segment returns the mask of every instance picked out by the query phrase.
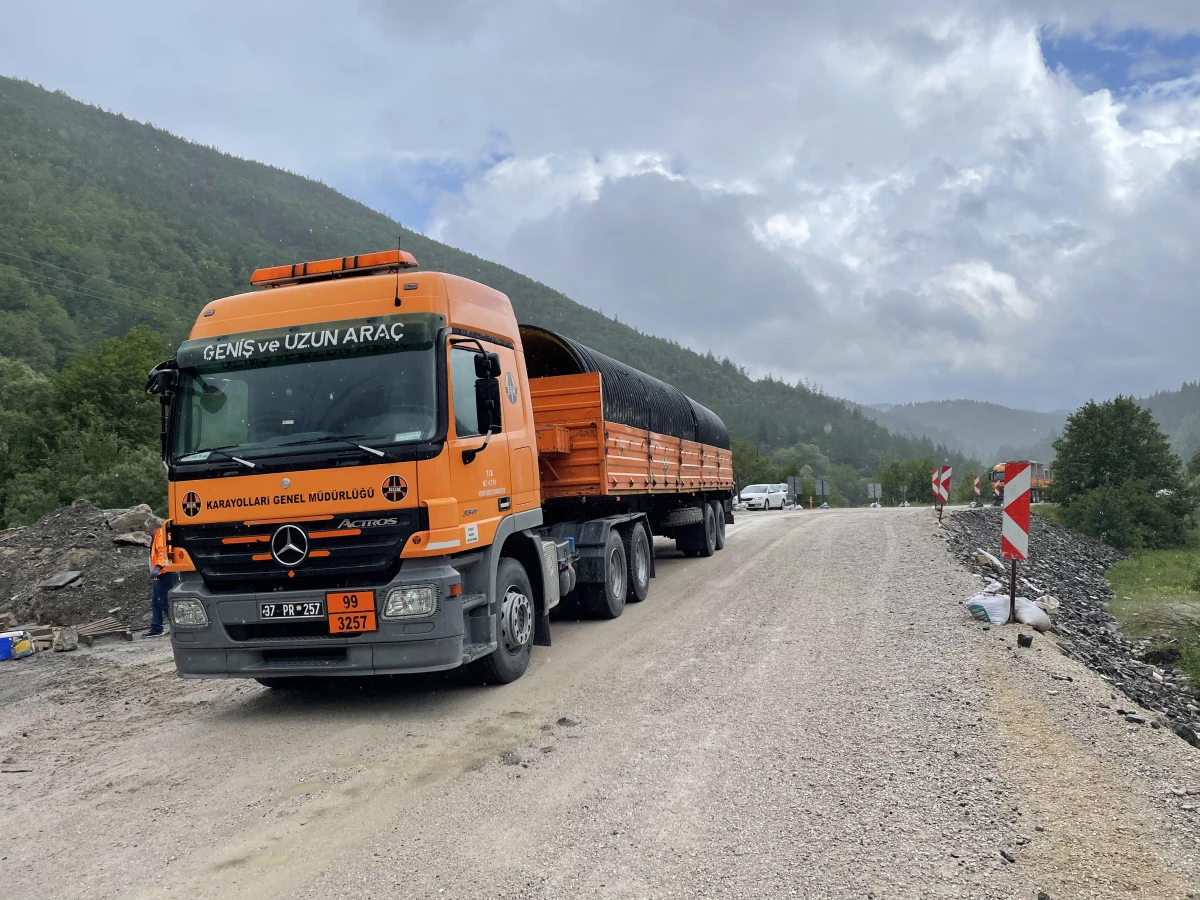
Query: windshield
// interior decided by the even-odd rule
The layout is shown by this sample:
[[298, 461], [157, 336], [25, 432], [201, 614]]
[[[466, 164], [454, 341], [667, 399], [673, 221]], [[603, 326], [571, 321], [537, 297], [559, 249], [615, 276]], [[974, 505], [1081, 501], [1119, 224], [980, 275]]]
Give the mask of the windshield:
[[742, 490], [742, 494], [764, 494], [768, 492], [767, 486], [763, 484], [758, 484], [756, 485], [752, 485], [747, 487]]
[[349, 438], [360, 444], [408, 442], [429, 440], [436, 432], [437, 406], [434, 350], [422, 350], [209, 372], [185, 372], [177, 414], [173, 450], [176, 461], [202, 461], [201, 453], [221, 448], [237, 452], [272, 450], [299, 442], [330, 437]]

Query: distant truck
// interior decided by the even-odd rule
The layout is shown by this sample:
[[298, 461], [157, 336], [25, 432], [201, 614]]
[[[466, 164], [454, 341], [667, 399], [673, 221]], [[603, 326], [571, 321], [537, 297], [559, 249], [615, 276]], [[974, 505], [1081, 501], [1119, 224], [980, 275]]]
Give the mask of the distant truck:
[[174, 658], [182, 677], [249, 677], [279, 688], [305, 676], [426, 672], [469, 665], [483, 681], [509, 683], [526, 671], [533, 644], [550, 644], [549, 612], [565, 599], [590, 618], [616, 618], [627, 603], [646, 599], [655, 568], [652, 535], [667, 535], [687, 556], [709, 556], [722, 548], [735, 485], [729, 437], [722, 420], [676, 388], [546, 329], [518, 325], [507, 295], [450, 273], [419, 272], [410, 253], [392, 251], [256, 270], [250, 283], [263, 289], [207, 303], [175, 356], [152, 369], [146, 389], [162, 398], [162, 454], [169, 473], [168, 568], [182, 575], [169, 600]]
[[[1046, 464], [1033, 461], [1019, 461], [1028, 463], [1031, 469], [1031, 502], [1040, 502], [1043, 498], [1043, 494], [1053, 481], [1053, 475], [1051, 470]], [[1003, 501], [1005, 470], [1006, 463], [999, 463], [994, 466], [988, 475], [993, 487], [993, 504], [999, 506]]]

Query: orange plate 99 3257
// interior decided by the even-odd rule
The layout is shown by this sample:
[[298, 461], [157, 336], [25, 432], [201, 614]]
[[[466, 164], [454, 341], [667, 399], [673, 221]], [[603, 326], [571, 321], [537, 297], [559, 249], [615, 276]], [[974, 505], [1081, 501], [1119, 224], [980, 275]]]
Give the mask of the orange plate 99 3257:
[[330, 613], [328, 618], [330, 634], [353, 632], [372, 632], [377, 630], [376, 617], [375, 612], [349, 613]]
[[343, 591], [327, 592], [326, 597], [327, 608], [331, 618], [334, 613], [358, 613], [375, 611], [375, 592], [371, 590], [353, 590]]

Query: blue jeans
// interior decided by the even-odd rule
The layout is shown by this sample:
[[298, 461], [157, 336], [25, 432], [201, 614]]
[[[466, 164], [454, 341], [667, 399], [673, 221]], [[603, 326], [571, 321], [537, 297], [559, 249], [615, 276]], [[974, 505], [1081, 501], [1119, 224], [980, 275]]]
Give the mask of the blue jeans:
[[158, 575], [152, 578], [152, 616], [149, 631], [153, 633], [161, 633], [168, 614], [168, 592], [179, 580], [178, 573], [171, 572]]

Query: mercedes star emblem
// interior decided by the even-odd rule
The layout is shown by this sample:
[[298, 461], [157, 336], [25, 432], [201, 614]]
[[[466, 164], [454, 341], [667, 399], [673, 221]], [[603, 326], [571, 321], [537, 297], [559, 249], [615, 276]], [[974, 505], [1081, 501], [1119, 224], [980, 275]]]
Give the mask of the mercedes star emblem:
[[291, 486], [291, 479], [286, 477], [282, 479], [282, 487], [285, 489]]
[[284, 525], [275, 532], [271, 540], [271, 549], [273, 557], [282, 565], [290, 568], [298, 565], [305, 560], [308, 554], [308, 537], [302, 529], [295, 525]]

